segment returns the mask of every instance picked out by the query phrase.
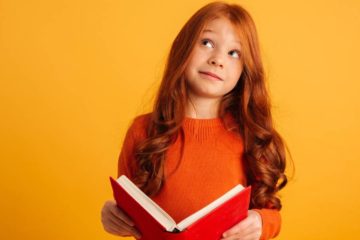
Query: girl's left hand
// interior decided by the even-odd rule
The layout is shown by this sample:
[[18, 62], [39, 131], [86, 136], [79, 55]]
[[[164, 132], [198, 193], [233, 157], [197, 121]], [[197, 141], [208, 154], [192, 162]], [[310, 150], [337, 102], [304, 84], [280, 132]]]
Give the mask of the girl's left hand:
[[253, 210], [248, 210], [248, 217], [243, 220], [225, 232], [223, 234], [221, 240], [259, 240], [262, 232], [262, 220], [261, 215], [257, 212]]

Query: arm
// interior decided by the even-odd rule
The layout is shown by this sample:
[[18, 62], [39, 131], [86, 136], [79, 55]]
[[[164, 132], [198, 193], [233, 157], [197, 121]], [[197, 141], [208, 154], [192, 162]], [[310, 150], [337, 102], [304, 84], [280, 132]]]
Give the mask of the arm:
[[131, 172], [129, 164], [131, 161], [135, 161], [134, 154], [132, 154], [135, 146], [134, 142], [135, 142], [133, 131], [131, 126], [127, 131], [123, 143], [118, 160], [118, 178], [122, 175], [126, 175], [130, 180], [131, 178]]
[[[114, 200], [106, 201], [101, 211], [101, 220], [105, 231], [115, 235], [124, 237], [127, 236], [133, 236], [137, 239], [141, 238], [141, 234], [134, 224], [130, 217], [120, 208], [119, 208]], [[118, 177], [121, 175], [125, 175], [130, 178], [132, 173], [130, 163], [135, 160], [133, 152], [138, 138], [136, 138], [137, 134], [138, 125], [134, 122], [129, 128], [124, 139], [120, 154], [118, 161]]]
[[126, 133], [118, 160], [118, 178], [122, 175], [126, 175], [131, 180], [133, 176], [133, 170], [131, 166], [135, 163], [136, 159], [135, 158], [134, 151], [137, 144], [141, 141], [145, 139], [146, 135], [145, 127], [148, 120], [148, 116], [143, 115], [135, 118], [132, 123], [128, 129]]

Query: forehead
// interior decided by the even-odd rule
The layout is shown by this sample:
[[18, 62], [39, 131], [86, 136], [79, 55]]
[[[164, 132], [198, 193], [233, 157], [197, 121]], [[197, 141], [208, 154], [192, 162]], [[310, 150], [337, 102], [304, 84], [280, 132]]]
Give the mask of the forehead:
[[238, 27], [228, 19], [222, 17], [220, 18], [216, 18], [207, 22], [204, 26], [201, 32], [201, 34], [205, 34], [214, 35], [218, 37], [222, 37], [228, 39], [233, 42], [239, 43], [240, 45], [240, 33]]

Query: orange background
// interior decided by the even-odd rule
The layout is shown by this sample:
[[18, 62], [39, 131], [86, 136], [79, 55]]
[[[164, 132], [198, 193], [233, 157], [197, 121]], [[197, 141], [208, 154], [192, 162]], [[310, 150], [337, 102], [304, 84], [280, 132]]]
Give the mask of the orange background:
[[[108, 175], [116, 176], [117, 159], [125, 132], [131, 119], [136, 115], [148, 111], [162, 72], [164, 62], [173, 39], [190, 16], [208, 1], [122, 1], [116, 0], [94, 1], [76, 0], [50, 1], [0, 0], [0, 131], [1, 135], [0, 214], [0, 239], [54, 240], [75, 239], [120, 239], [103, 231], [100, 219], [100, 210], [105, 200], [112, 198]], [[237, 1], [250, 11], [257, 25], [272, 98], [276, 126], [287, 141], [296, 165], [296, 176], [281, 193], [283, 203], [282, 218], [282, 231], [277, 239], [352, 239], [360, 234], [358, 223], [360, 216], [359, 182], [360, 155], [359, 151], [360, 121], [360, 75], [359, 71], [360, 41], [360, 2], [355, 0], [271, 1]]]

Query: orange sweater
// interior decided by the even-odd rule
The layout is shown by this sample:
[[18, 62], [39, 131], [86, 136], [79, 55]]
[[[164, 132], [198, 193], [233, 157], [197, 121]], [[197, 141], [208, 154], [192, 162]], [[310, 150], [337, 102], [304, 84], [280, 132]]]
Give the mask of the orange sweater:
[[[180, 136], [176, 141], [168, 150], [165, 161], [165, 180], [162, 190], [155, 196], [151, 198], [173, 217], [176, 222], [180, 221], [208, 204], [222, 195], [237, 184], [247, 185], [245, 170], [242, 162], [243, 146], [243, 142], [240, 136], [226, 130], [220, 118], [206, 119], [195, 119], [186, 117], [183, 122], [184, 136], [184, 142]], [[118, 176], [123, 174], [128, 176], [131, 180], [131, 173], [127, 163], [135, 160], [133, 153], [135, 145], [146, 137], [146, 126], [149, 121], [150, 113], [136, 117], [127, 132], [119, 158], [118, 171]], [[279, 234], [281, 223], [281, 219], [279, 211], [271, 209], [252, 209], [260, 213], [262, 218], [263, 230], [260, 240], [271, 239]], [[182, 159], [180, 159], [181, 145], [184, 144]]]

